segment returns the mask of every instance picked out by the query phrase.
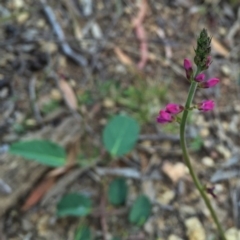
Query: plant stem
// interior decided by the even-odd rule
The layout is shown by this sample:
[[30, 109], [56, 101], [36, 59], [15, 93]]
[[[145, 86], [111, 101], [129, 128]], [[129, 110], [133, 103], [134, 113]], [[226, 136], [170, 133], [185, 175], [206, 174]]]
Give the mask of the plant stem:
[[[191, 163], [190, 159], [186, 145], [185, 131], [186, 123], [189, 111], [188, 109], [189, 109], [192, 103], [198, 83], [192, 80], [187, 99], [185, 106], [185, 110], [184, 110], [180, 126], [180, 142], [183, 154], [183, 157], [188, 168], [191, 176], [195, 185], [204, 201], [207, 207], [210, 212], [219, 232], [219, 234], [222, 240], [227, 240], [224, 234], [223, 228], [222, 227], [214, 210], [208, 197], [204, 187], [201, 184], [196, 174], [195, 173]], [[198, 73], [198, 69], [195, 74], [195, 77]]]

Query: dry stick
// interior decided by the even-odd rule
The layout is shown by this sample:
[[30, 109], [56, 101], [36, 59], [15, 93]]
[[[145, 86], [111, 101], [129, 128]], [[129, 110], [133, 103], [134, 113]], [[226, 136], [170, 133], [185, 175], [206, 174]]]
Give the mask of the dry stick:
[[36, 78], [35, 76], [31, 78], [29, 85], [29, 96], [31, 101], [32, 109], [34, 113], [35, 117], [37, 121], [37, 122], [41, 124], [42, 122], [42, 117], [40, 113], [40, 111], [36, 102], [36, 90], [35, 92], [36, 84]]
[[63, 31], [60, 25], [57, 21], [57, 20], [53, 11], [49, 5], [47, 5], [46, 0], [40, 0], [42, 5], [43, 10], [47, 18], [53, 29], [53, 30], [59, 41], [59, 45], [63, 53], [79, 65], [81, 66], [85, 66], [87, 65], [87, 61], [82, 55], [75, 53], [66, 41], [66, 39]]

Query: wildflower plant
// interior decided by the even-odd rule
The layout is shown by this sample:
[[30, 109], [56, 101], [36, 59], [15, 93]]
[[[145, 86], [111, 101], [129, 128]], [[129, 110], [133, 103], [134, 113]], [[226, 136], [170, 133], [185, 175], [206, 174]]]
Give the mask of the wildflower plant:
[[[214, 100], [204, 100], [200, 103], [192, 104], [196, 90], [200, 88], [211, 88], [215, 86], [219, 83], [219, 78], [212, 78], [206, 81], [203, 71], [207, 70], [212, 62], [210, 54], [211, 52], [211, 39], [208, 35], [206, 29], [203, 29], [200, 34], [197, 40], [197, 46], [195, 52], [194, 62], [196, 66], [196, 70], [194, 71], [192, 63], [189, 59], [184, 59], [183, 65], [186, 73], [186, 77], [190, 83], [190, 86], [186, 101], [185, 106], [179, 104], [173, 103], [169, 103], [164, 109], [160, 110], [159, 114], [157, 118], [157, 122], [161, 124], [176, 122], [180, 123], [180, 141], [183, 157], [188, 168], [194, 183], [206, 205], [217, 227], [219, 235], [222, 240], [226, 240], [223, 229], [208, 197], [208, 193], [212, 195], [210, 191], [205, 186], [200, 183], [200, 181], [195, 172], [190, 159], [186, 144], [186, 140], [185, 131], [187, 119], [190, 111], [197, 109], [202, 112], [205, 112], [213, 110], [215, 106]], [[179, 115], [181, 112], [181, 118]]]

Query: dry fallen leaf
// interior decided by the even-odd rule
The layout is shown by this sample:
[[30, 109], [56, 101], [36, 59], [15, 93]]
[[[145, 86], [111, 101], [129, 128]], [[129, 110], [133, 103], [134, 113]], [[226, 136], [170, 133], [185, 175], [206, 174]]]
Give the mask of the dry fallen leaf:
[[26, 211], [35, 205], [40, 201], [47, 191], [49, 191], [54, 184], [56, 179], [54, 178], [47, 178], [49, 179], [45, 179], [41, 182], [38, 185], [31, 193], [26, 200], [23, 206], [22, 205], [22, 210], [25, 211]]
[[227, 48], [222, 45], [216, 38], [212, 37], [212, 42], [211, 40], [212, 47], [217, 53], [227, 58], [229, 55], [229, 50], [227, 50]]
[[125, 65], [132, 66], [134, 66], [134, 64], [131, 58], [126, 54], [118, 47], [114, 47], [114, 51], [118, 58], [121, 62], [122, 63]]
[[66, 102], [69, 105], [67, 106], [73, 110], [77, 110], [78, 106], [76, 96], [73, 90], [69, 84], [68, 85], [67, 81], [62, 78], [59, 81], [59, 87], [61, 90], [64, 96], [64, 98]]
[[179, 163], [173, 164], [169, 162], [165, 162], [163, 165], [162, 170], [174, 183], [178, 182], [179, 179], [185, 176], [187, 172], [186, 167], [183, 163]]

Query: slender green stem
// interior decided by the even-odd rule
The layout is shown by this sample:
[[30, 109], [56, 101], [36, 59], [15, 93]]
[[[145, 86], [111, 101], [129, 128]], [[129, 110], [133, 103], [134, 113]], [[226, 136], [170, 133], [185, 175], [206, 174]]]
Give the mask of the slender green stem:
[[[189, 109], [192, 103], [197, 87], [197, 82], [193, 81], [191, 81], [191, 85], [189, 91], [182, 118], [180, 126], [180, 141], [183, 154], [183, 157], [188, 168], [191, 176], [195, 185], [204, 201], [207, 207], [210, 212], [219, 232], [219, 234], [222, 240], [227, 240], [224, 234], [223, 228], [222, 227], [208, 197], [204, 187], [201, 184], [196, 174], [195, 173], [191, 163], [186, 144], [185, 131], [186, 123], [189, 111], [188, 109]], [[198, 70], [195, 75], [195, 77], [198, 73]]]

